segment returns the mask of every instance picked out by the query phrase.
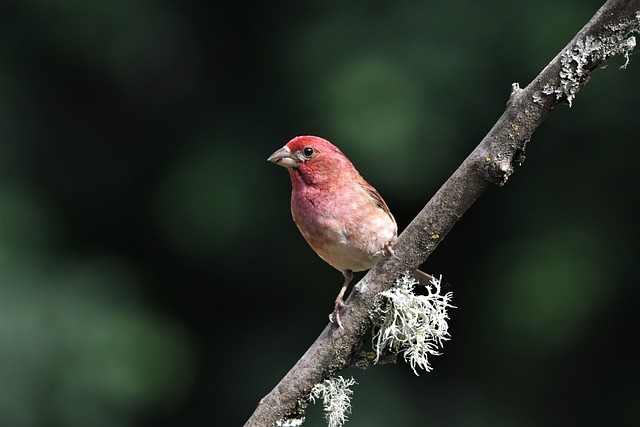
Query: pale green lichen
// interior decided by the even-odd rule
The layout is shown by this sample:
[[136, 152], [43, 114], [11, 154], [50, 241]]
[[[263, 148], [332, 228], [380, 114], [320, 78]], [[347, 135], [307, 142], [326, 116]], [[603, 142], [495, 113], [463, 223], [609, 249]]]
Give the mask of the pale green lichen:
[[[581, 87], [588, 81], [590, 73], [595, 64], [606, 60], [616, 55], [622, 55], [625, 59], [625, 63], [619, 68], [624, 69], [629, 63], [630, 55], [636, 46], [636, 38], [631, 34], [640, 32], [640, 12], [637, 12], [635, 19], [606, 26], [613, 33], [609, 36], [593, 36], [589, 35], [577, 41], [573, 47], [564, 51], [560, 57], [561, 64], [559, 84], [555, 85], [547, 83], [542, 89], [542, 93], [548, 95], [554, 94], [558, 100], [564, 96], [571, 107], [571, 105]], [[540, 95], [534, 95], [534, 102], [542, 101]]]
[[295, 416], [297, 417], [286, 417], [279, 420], [275, 423], [274, 422], [274, 427], [299, 427], [303, 425], [305, 420], [305, 416], [299, 416], [301, 417]]
[[408, 273], [396, 281], [395, 287], [378, 295], [372, 314], [373, 327], [372, 332], [372, 344], [377, 361], [384, 352], [402, 353], [404, 358], [410, 365], [416, 375], [418, 367], [428, 372], [432, 369], [428, 360], [428, 355], [440, 355], [439, 349], [443, 346], [444, 341], [449, 340], [448, 325], [448, 308], [455, 308], [450, 304], [452, 297], [452, 293], [441, 294], [441, 279], [433, 278], [431, 284], [426, 286], [426, 295], [415, 295], [414, 288], [420, 284]]
[[284, 415], [284, 417], [272, 425], [275, 427], [298, 427], [302, 426], [306, 419], [305, 415], [305, 411], [306, 403], [302, 405], [300, 405]]
[[314, 386], [309, 397], [314, 404], [317, 398], [322, 398], [325, 417], [329, 427], [340, 427], [347, 421], [349, 412], [351, 414], [351, 398], [353, 391], [349, 388], [357, 383], [353, 378], [345, 379], [339, 375], [328, 379]]

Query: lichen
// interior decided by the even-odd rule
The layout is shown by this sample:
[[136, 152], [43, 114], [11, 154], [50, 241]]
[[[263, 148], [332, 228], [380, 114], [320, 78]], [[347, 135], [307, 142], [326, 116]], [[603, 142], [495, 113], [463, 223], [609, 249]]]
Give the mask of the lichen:
[[283, 418], [274, 423], [274, 427], [298, 427], [302, 426], [305, 420], [305, 412], [307, 404], [305, 401], [304, 403], [300, 403], [294, 408], [286, 413]]
[[317, 398], [322, 398], [325, 417], [329, 427], [340, 427], [348, 420], [348, 415], [351, 411], [351, 397], [353, 393], [350, 387], [357, 383], [353, 378], [348, 379], [338, 376], [332, 377], [318, 384], [312, 390], [309, 397], [314, 404]]
[[451, 304], [452, 293], [441, 294], [440, 279], [432, 279], [432, 283], [426, 286], [427, 295], [416, 295], [413, 288], [420, 284], [408, 273], [397, 281], [393, 288], [378, 295], [372, 315], [373, 326], [372, 333], [372, 344], [377, 361], [385, 352], [402, 353], [404, 358], [410, 365], [416, 375], [418, 375], [417, 367], [426, 371], [432, 370], [428, 360], [429, 355], [439, 355], [444, 342], [449, 340], [448, 325], [448, 308], [454, 308]]
[[[631, 34], [640, 32], [640, 12], [637, 12], [635, 19], [605, 26], [612, 34], [608, 36], [600, 36], [596, 37], [589, 35], [577, 41], [574, 46], [564, 51], [560, 57], [561, 67], [559, 74], [559, 82], [557, 86], [548, 83], [542, 88], [542, 93], [548, 95], [555, 95], [558, 100], [564, 96], [570, 107], [580, 88], [588, 81], [591, 70], [598, 64], [616, 55], [621, 55], [625, 58], [625, 62], [620, 68], [625, 69], [629, 62], [631, 52], [636, 48], [636, 38]], [[534, 96], [534, 102], [540, 102], [540, 96]]]

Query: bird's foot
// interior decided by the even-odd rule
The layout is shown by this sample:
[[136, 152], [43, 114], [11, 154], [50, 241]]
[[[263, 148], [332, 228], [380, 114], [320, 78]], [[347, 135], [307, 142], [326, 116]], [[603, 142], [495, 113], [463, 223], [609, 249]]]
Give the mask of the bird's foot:
[[341, 297], [340, 299], [336, 299], [335, 304], [334, 311], [329, 315], [329, 319], [331, 323], [335, 323], [340, 329], [344, 329], [340, 318], [340, 309], [341, 309], [347, 306], [346, 305]]
[[393, 241], [388, 241], [383, 248], [385, 256], [387, 254], [394, 257], [394, 258], [399, 259], [396, 255], [394, 250], [392, 246], [393, 246]]

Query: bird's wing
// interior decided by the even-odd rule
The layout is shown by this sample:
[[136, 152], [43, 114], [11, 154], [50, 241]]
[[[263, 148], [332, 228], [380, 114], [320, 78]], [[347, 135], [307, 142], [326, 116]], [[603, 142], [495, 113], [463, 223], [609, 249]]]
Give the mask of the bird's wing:
[[366, 192], [374, 201], [377, 206], [381, 208], [384, 212], [388, 214], [391, 219], [395, 222], [395, 220], [389, 208], [381, 196], [374, 187], [373, 187], [365, 181], [363, 180], [365, 182], [361, 182], [362, 187]]

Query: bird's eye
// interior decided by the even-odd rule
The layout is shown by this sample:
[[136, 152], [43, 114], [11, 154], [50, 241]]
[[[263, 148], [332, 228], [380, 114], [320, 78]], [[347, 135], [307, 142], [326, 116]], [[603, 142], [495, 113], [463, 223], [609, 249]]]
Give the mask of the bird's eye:
[[303, 154], [307, 157], [309, 157], [313, 155], [314, 151], [315, 150], [311, 147], [306, 147], [305, 149], [304, 147]]

